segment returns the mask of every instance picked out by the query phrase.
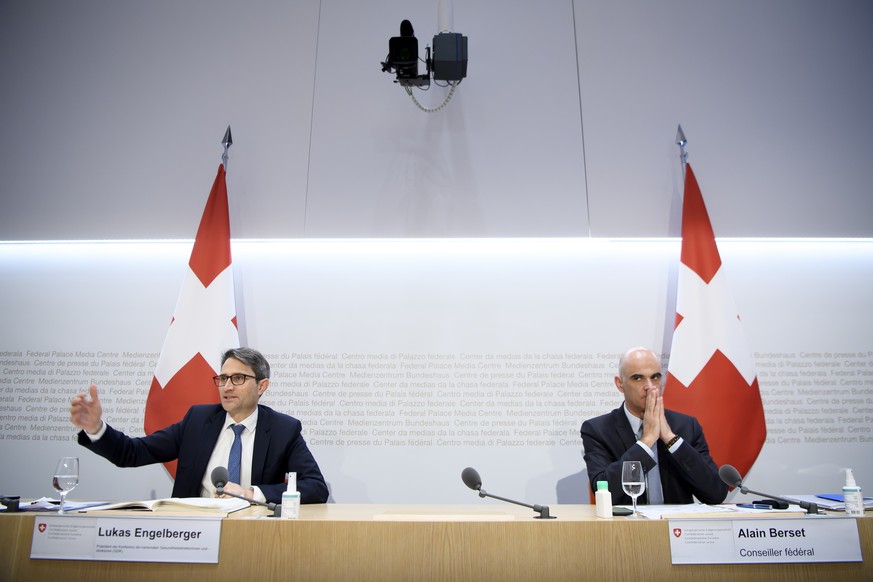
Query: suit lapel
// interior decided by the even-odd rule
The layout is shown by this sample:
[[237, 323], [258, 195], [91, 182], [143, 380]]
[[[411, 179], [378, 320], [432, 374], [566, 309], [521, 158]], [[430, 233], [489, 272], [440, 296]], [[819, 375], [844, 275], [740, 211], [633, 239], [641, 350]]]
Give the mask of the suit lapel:
[[271, 417], [269, 409], [259, 405], [258, 419], [256, 428], [254, 441], [251, 474], [252, 485], [258, 485], [263, 483], [263, 474], [266, 463], [266, 457], [269, 446], [271, 434]]
[[667, 503], [668, 493], [670, 490], [670, 480], [671, 472], [667, 468], [667, 464], [671, 462], [670, 455], [665, 446], [659, 440], [658, 444], [659, 448], [658, 453], [658, 467], [661, 484], [662, 494], [664, 498], [664, 503]]
[[217, 405], [216, 409], [208, 415], [202, 428], [202, 437], [197, 441], [199, 442], [196, 460], [197, 465], [193, 474], [201, 476], [205, 474], [210, 459], [216, 443], [218, 439], [226, 417], [226, 413], [220, 405]]
[[615, 429], [617, 437], [620, 441], [622, 446], [621, 454], [635, 444], [636, 438], [622, 406], [618, 408], [612, 411], [613, 418], [612, 423]]

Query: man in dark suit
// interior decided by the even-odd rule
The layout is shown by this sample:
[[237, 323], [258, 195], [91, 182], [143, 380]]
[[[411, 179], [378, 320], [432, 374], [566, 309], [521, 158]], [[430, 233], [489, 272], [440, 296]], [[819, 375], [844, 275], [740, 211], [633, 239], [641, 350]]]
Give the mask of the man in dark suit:
[[703, 503], [716, 504], [723, 502], [729, 489], [718, 476], [718, 469], [710, 455], [702, 427], [694, 417], [664, 409], [661, 387], [663, 378], [659, 358], [647, 348], [631, 348], [619, 360], [619, 372], [614, 379], [615, 385], [624, 396], [624, 404], [611, 412], [584, 422], [581, 428], [585, 460], [592, 490], [596, 489], [596, 481], [608, 481], [614, 504], [630, 504], [632, 499], [623, 492], [621, 481], [622, 465], [624, 461], [636, 460], [642, 462], [648, 487], [637, 503], [668, 504], [692, 503], [692, 495]]
[[[77, 442], [121, 467], [133, 467], [178, 460], [172, 497], [195, 497], [216, 495], [211, 479], [211, 472], [217, 465], [230, 468], [231, 480], [224, 488], [226, 492], [262, 501], [280, 503], [282, 492], [286, 490], [285, 477], [288, 472], [297, 472], [297, 489], [301, 494], [301, 503], [322, 503], [327, 501], [328, 490], [322, 474], [301, 433], [302, 425], [299, 420], [257, 403], [269, 385], [270, 368], [263, 355], [249, 347], [227, 350], [222, 357], [221, 375], [214, 377], [221, 403], [192, 406], [181, 421], [145, 437], [130, 438], [102, 421], [102, 410], [96, 385], [91, 385], [88, 392], [77, 395], [71, 401], [71, 422], [80, 429]], [[233, 450], [239, 451], [236, 456], [239, 478], [234, 481]]]

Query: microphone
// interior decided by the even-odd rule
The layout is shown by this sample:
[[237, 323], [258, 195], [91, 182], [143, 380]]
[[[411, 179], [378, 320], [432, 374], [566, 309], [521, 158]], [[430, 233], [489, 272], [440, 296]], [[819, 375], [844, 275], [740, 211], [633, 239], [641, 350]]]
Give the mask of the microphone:
[[467, 467], [462, 472], [462, 479], [466, 486], [473, 490], [478, 491], [479, 497], [483, 498], [488, 497], [530, 508], [539, 513], [534, 519], [553, 519], [557, 517], [550, 515], [548, 506], [535, 505], [531, 505], [502, 497], [490, 494], [481, 489], [482, 481], [477, 471], [471, 467]]
[[280, 517], [281, 511], [281, 507], [275, 503], [269, 502], [265, 503], [252, 499], [225, 491], [224, 489], [229, 479], [229, 474], [227, 469], [222, 466], [216, 466], [211, 473], [211, 480], [219, 495], [226, 495], [247, 501], [252, 504], [266, 507], [274, 513], [271, 517]]
[[481, 489], [482, 482], [479, 473], [475, 469], [471, 467], [466, 467], [462, 472], [462, 479], [465, 485], [469, 488], [477, 491]]
[[229, 479], [229, 475], [228, 470], [222, 466], [218, 466], [214, 468], [211, 474], [211, 482], [222, 495], [223, 493], [223, 488], [227, 483]]
[[722, 481], [732, 487], [742, 487], [742, 478], [737, 469], [731, 465], [727, 464], [719, 468], [718, 473]]
[[[788, 504], [793, 502], [781, 497], [755, 491], [749, 489], [743, 485], [742, 478], [737, 469], [731, 465], [727, 464], [720, 467], [718, 471], [719, 476], [723, 482], [732, 487], [739, 488], [742, 494], [750, 493], [778, 501]], [[808, 514], [818, 514], [818, 507], [816, 503], [807, 501], [800, 501], [796, 503], [802, 508], [806, 509]]]

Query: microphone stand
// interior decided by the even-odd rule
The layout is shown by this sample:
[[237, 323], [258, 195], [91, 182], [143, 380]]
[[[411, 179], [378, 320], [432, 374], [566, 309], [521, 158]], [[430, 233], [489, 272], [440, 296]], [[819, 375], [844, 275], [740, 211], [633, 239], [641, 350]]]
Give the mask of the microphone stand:
[[225, 495], [247, 501], [252, 504], [266, 507], [274, 513], [270, 517], [281, 517], [281, 506], [275, 503], [269, 502], [265, 503], [249, 498], [224, 491], [224, 486], [219, 486], [215, 488], [218, 495]]
[[483, 489], [478, 489], [478, 495], [482, 498], [488, 497], [530, 508], [540, 514], [534, 518], [537, 519], [555, 519], [557, 516], [551, 516], [549, 510], [549, 506], [531, 505], [495, 495], [489, 494]]
[[739, 483], [740, 492], [744, 494], [752, 493], [752, 494], [790, 504], [795, 503], [802, 508], [807, 510], [807, 514], [818, 514], [818, 506], [816, 503], [807, 501], [798, 501], [796, 502], [783, 498], [751, 490]]

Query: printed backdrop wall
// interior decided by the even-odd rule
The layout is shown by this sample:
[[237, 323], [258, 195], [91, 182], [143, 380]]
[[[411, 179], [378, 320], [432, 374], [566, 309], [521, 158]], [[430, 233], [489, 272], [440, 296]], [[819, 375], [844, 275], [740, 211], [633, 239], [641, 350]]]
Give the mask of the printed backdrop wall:
[[[666, 352], [679, 243], [673, 240], [532, 239], [234, 241], [233, 247], [242, 341], [268, 354], [274, 375], [263, 402], [303, 420], [306, 437], [330, 485], [333, 502], [393, 502], [484, 503], [462, 484], [459, 473], [468, 465], [478, 469], [489, 492], [537, 503], [588, 502], [579, 428], [583, 420], [616, 407], [622, 401], [612, 383], [619, 352], [638, 343]], [[141, 434], [145, 399], [190, 251], [191, 242], [1, 244], [3, 334], [0, 343], [0, 455], [8, 469], [0, 478], [2, 493], [36, 497], [52, 494], [51, 475], [57, 456], [79, 455], [82, 481], [70, 498], [99, 499], [166, 497], [172, 486], [162, 467], [119, 469], [76, 445], [68, 416], [68, 400], [94, 380], [100, 388], [107, 421], [133, 435]], [[839, 491], [842, 467], [852, 467], [861, 486], [873, 487], [873, 342], [870, 335], [870, 299], [873, 295], [873, 242], [725, 240], [719, 245], [755, 357], [767, 417], [768, 440], [747, 481], [754, 489], [786, 494]]]
[[[0, 109], [0, 202], [0, 461], [0, 493], [46, 496], [56, 456], [80, 454], [83, 480], [73, 498], [166, 497], [171, 487], [162, 467], [120, 471], [76, 446], [67, 417], [67, 401], [94, 380], [100, 385], [109, 422], [133, 434], [141, 433], [144, 401], [190, 254], [190, 242], [135, 241], [193, 238], [228, 124], [233, 128], [228, 178], [238, 313], [243, 341], [269, 354], [276, 374], [264, 402], [300, 417], [337, 501], [481, 501], [460, 483], [461, 469], [478, 468], [489, 491], [541, 503], [587, 500], [579, 427], [584, 419], [619, 405], [612, 378], [620, 351], [640, 343], [666, 352], [674, 314], [681, 176], [675, 129], [682, 123], [716, 236], [757, 238], [723, 241], [721, 251], [758, 367], [770, 435], [749, 482], [771, 492], [837, 490], [842, 466], [854, 466], [859, 482], [871, 489], [871, 256], [873, 93], [873, 4], [866, 0], [734, 2], [545, 0], [538, 3], [456, 0], [453, 29], [469, 37], [468, 74], [446, 109], [424, 114], [379, 66], [402, 19], [412, 20], [422, 51], [437, 31], [438, 0], [277, 0], [113, 3], [97, 0], [0, 1], [0, 62], [4, 91]], [[441, 103], [449, 88], [433, 86], [417, 97], [428, 107]], [[758, 237], [829, 237], [793, 243]], [[833, 237], [867, 237], [861, 242], [839, 242]]]

